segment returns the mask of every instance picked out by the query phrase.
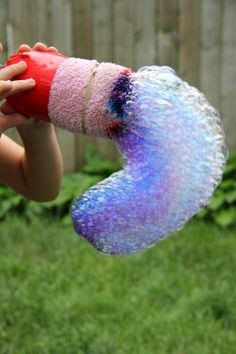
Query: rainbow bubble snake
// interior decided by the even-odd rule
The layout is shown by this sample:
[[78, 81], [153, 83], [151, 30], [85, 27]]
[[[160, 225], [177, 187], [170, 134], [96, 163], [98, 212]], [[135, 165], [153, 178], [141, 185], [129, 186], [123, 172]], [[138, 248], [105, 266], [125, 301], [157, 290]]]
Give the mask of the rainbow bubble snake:
[[217, 110], [210, 105], [204, 95], [177, 76], [174, 70], [169, 67], [150, 66], [141, 68], [137, 73], [125, 74], [120, 75], [113, 84], [106, 110], [116, 116], [118, 123], [110, 133], [122, 155], [124, 163], [123, 169], [113, 174], [108, 178], [87, 190], [83, 195], [76, 199], [72, 207], [72, 218], [76, 232], [85, 238], [102, 253], [114, 255], [121, 255], [139, 252], [153, 245], [179, 229], [203, 207], [208, 203], [215, 189], [221, 180], [228, 153], [224, 140], [224, 134]]

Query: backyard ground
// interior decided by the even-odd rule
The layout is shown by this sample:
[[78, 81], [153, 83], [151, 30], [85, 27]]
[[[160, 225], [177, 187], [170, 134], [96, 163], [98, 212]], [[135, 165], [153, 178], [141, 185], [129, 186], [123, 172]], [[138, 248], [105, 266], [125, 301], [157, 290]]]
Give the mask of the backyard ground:
[[122, 257], [112, 257], [101, 255], [84, 240], [73, 233], [72, 226], [63, 226], [59, 223], [45, 220], [36, 220], [28, 224], [18, 218], [11, 218], [1, 223], [0, 274], [0, 354], [168, 354], [235, 354], [236, 338], [236, 230], [223, 230], [194, 220], [176, 235], [163, 241], [154, 247], [140, 254]]

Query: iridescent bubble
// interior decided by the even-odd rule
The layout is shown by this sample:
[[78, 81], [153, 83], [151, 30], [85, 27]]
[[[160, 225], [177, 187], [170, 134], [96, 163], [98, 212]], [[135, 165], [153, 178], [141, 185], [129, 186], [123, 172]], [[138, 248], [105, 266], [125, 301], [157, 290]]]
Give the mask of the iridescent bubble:
[[[113, 137], [124, 158], [124, 168], [97, 185], [91, 188], [80, 198], [75, 201], [72, 211], [75, 230], [102, 252], [110, 254], [127, 254], [141, 251], [179, 229], [203, 207], [207, 204], [214, 190], [221, 180], [227, 155], [227, 149], [224, 142], [224, 134], [218, 113], [208, 102], [203, 94], [180, 79], [170, 67], [151, 66], [142, 68], [136, 73], [131, 74], [130, 79], [131, 83], [126, 105], [121, 108], [125, 114], [125, 129]], [[114, 106], [110, 103], [110, 108], [115, 112]]]

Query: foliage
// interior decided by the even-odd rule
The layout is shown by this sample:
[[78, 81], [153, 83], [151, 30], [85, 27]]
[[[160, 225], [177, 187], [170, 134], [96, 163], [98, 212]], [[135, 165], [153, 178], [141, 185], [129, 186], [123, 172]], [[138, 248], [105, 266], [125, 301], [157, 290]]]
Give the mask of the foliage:
[[224, 172], [224, 176], [222, 182], [216, 190], [210, 202], [207, 207], [202, 210], [198, 215], [198, 218], [213, 221], [222, 228], [236, 225], [236, 151], [230, 155], [230, 156]]
[[[43, 203], [39, 203], [27, 200], [23, 198], [7, 187], [0, 185], [0, 218], [3, 219], [10, 213], [18, 213], [30, 220], [36, 215], [52, 216], [57, 219], [61, 219], [64, 224], [70, 223], [70, 218], [69, 211], [73, 200], [80, 195], [87, 189], [121, 168], [121, 160], [111, 161], [103, 158], [96, 150], [95, 146], [89, 145], [85, 154], [85, 164], [80, 172], [69, 174], [65, 176], [63, 182], [60, 194], [55, 200]], [[225, 169], [223, 180], [215, 192], [208, 206], [198, 213], [197, 218], [216, 223], [219, 226], [224, 228], [236, 225], [236, 152], [230, 156]]]
[[0, 185], [0, 219], [1, 219], [8, 215], [11, 211], [16, 210], [20, 210], [24, 203], [23, 198], [15, 193], [14, 191], [1, 184]]
[[97, 151], [94, 145], [88, 145], [88, 146], [85, 152], [85, 159], [86, 163], [83, 167], [82, 171], [87, 174], [92, 175], [96, 174], [104, 178], [109, 176], [112, 173], [120, 169], [122, 164], [120, 159], [113, 161], [106, 159], [103, 158]]
[[102, 180], [121, 167], [121, 161], [116, 161], [114, 162], [103, 158], [98, 153], [93, 145], [89, 145], [85, 154], [85, 164], [80, 172], [72, 173], [64, 176], [63, 182], [59, 196], [55, 200], [48, 202], [40, 203], [28, 200], [18, 195], [13, 191], [5, 186], [0, 184], [0, 219], [4, 219], [9, 213], [15, 214], [16, 213], [26, 217], [29, 221], [35, 216], [45, 215], [46, 216], [54, 216], [54, 218], [61, 218], [65, 224], [69, 221], [69, 211], [73, 200], [80, 195], [91, 186]]

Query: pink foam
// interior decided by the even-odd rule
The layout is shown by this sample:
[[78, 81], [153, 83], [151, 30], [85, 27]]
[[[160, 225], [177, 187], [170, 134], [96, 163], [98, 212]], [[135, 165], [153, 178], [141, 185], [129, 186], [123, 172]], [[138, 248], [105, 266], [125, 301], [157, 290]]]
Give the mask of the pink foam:
[[103, 63], [99, 64], [94, 60], [89, 60], [73, 58], [69, 58], [62, 63], [57, 71], [53, 81], [50, 93], [48, 109], [51, 121], [57, 126], [73, 132], [96, 136], [107, 136], [107, 129], [117, 121], [114, 117], [106, 113], [106, 105], [108, 101], [112, 85], [117, 77], [124, 69], [122, 66], [109, 63]]
[[108, 101], [112, 86], [117, 76], [125, 69], [121, 66], [109, 63], [101, 63], [98, 67], [94, 79], [93, 88], [91, 96], [88, 107], [86, 113], [86, 123], [88, 130], [89, 135], [107, 136], [107, 129], [118, 120], [114, 117], [106, 113], [106, 105]]

